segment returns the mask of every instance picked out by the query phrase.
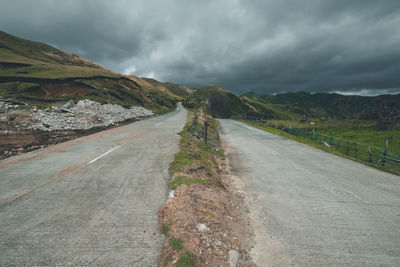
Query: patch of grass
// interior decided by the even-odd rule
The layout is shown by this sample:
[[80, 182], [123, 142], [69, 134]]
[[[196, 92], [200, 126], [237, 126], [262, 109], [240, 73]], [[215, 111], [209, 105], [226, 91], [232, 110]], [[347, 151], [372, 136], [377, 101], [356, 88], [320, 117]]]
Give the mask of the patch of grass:
[[[212, 149], [212, 145], [203, 142], [199, 140], [198, 134], [203, 132], [202, 128], [203, 124], [198, 122], [194, 123], [198, 117], [190, 113], [188, 120], [184, 128], [180, 133], [181, 137], [180, 150], [175, 156], [174, 161], [170, 164], [170, 169], [175, 172], [182, 172], [189, 169], [203, 167], [208, 177], [204, 179], [182, 176], [176, 177], [171, 183], [171, 188], [175, 189], [182, 185], [203, 184], [217, 186], [223, 188], [222, 184], [217, 179], [213, 177], [216, 172], [218, 172], [216, 158], [224, 158], [224, 151], [218, 146]], [[218, 131], [218, 126], [215, 120], [208, 118], [210, 127], [209, 128], [210, 132], [213, 132], [215, 137], [215, 144], [219, 140]]]
[[193, 184], [207, 184], [209, 183], [208, 180], [204, 180], [199, 178], [190, 178], [183, 176], [177, 176], [171, 183], [171, 188], [175, 190], [180, 186], [182, 185], [186, 185], [189, 186]]
[[164, 262], [164, 266], [168, 266], [166, 265], [172, 260], [173, 254], [169, 254], [169, 255], [165, 257]]
[[167, 237], [169, 236], [169, 232], [171, 225], [171, 223], [165, 223], [167, 224], [163, 224], [161, 228], [161, 231], [164, 236]]
[[39, 84], [23, 82], [7, 82], [5, 83], [0, 83], [0, 95], [1, 95], [5, 97], [11, 96], [9, 97], [16, 96], [23, 96], [28, 95], [33, 92], [40, 88]]
[[182, 171], [185, 166], [190, 166], [194, 165], [193, 162], [192, 158], [190, 156], [190, 152], [185, 150], [181, 150], [175, 155], [175, 159], [174, 160], [171, 164], [170, 167], [172, 171], [178, 172]]
[[196, 178], [191, 178], [183, 176], [177, 176], [171, 183], [171, 188], [175, 190], [180, 186], [182, 185], [186, 185], [189, 186], [193, 184], [198, 184], [211, 185], [223, 188], [223, 186], [221, 182], [217, 179], [212, 177], [205, 180], [204, 179]]
[[218, 158], [225, 159], [225, 157], [224, 150], [222, 149], [217, 149], [215, 153]]
[[195, 262], [197, 258], [198, 257], [194, 254], [189, 252], [185, 252], [187, 253], [182, 254], [179, 258], [176, 264], [177, 267], [193, 267], [195, 266]]
[[310, 129], [322, 134], [329, 135], [371, 146], [384, 148], [386, 137], [389, 141], [389, 151], [393, 152], [400, 153], [400, 126], [399, 122], [393, 130], [387, 130], [383, 131], [375, 129], [377, 122], [376, 120], [358, 120], [354, 119], [328, 120], [313, 119], [309, 122], [305, 123], [299, 123], [298, 121], [288, 120], [270, 120], [262, 122], [254, 122], [246, 121], [246, 123], [259, 127], [259, 126], [263, 127], [267, 126], [268, 131], [273, 131], [273, 128], [291, 127], [298, 128]]
[[44, 110], [47, 109], [52, 110], [52, 106], [46, 105], [40, 105], [36, 107], [40, 110]]
[[189, 119], [189, 123], [186, 124], [184, 128], [179, 134], [181, 135], [180, 146], [180, 151], [176, 154], [173, 162], [171, 163], [170, 167], [171, 171], [180, 172], [186, 167], [198, 166], [202, 166], [208, 170], [209, 172], [216, 167], [213, 157], [214, 155], [221, 157], [221, 152], [217, 153], [206, 144], [200, 141], [195, 140], [190, 129], [190, 117]]
[[180, 239], [174, 238], [170, 240], [170, 244], [173, 249], [179, 251], [181, 251], [183, 248], [183, 241]]

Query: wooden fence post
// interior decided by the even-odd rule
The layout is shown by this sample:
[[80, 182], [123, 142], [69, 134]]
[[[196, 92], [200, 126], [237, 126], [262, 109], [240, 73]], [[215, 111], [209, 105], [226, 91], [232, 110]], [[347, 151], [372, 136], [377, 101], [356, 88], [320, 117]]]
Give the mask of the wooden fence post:
[[204, 137], [204, 143], [208, 144], [207, 143], [207, 133], [208, 123], [206, 120], [204, 123], [205, 128]]
[[369, 160], [369, 162], [373, 163], [372, 162], [372, 154], [370, 146], [368, 146]]
[[385, 141], [385, 148], [383, 154], [383, 158], [381, 162], [382, 167], [385, 163], [386, 158], [388, 149], [388, 138], [386, 138]]

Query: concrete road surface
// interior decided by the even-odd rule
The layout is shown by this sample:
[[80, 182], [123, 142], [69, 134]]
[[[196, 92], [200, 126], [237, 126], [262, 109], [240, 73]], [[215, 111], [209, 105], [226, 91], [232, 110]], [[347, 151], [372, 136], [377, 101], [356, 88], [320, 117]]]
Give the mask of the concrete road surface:
[[400, 266], [400, 177], [383, 172], [363, 165], [254, 128], [232, 120], [220, 120], [223, 140], [230, 155], [229, 159], [238, 184], [244, 192], [251, 211], [252, 221], [255, 228], [255, 247], [252, 252], [255, 263], [260, 266]]
[[0, 161], [0, 266], [80, 266], [84, 265], [105, 266], [156, 266], [163, 238], [157, 229], [157, 211], [166, 200], [169, 180], [168, 167], [178, 149], [179, 136], [177, 134], [183, 127], [187, 113], [180, 105], [175, 112], [112, 129], [33, 152]]

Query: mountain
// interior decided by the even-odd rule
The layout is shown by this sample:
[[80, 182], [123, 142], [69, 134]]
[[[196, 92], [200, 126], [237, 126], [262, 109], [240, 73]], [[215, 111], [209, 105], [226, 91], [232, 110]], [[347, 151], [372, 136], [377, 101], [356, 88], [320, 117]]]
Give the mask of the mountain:
[[216, 85], [209, 85], [202, 88], [193, 91], [193, 93], [187, 97], [183, 103], [185, 107], [192, 108], [198, 108], [203, 107], [208, 109], [211, 114], [215, 117], [224, 118], [229, 118], [234, 115], [245, 114], [250, 112], [250, 107], [245, 103], [237, 96], [230, 92]]
[[142, 80], [143, 80], [151, 85], [155, 88], [163, 92], [166, 92], [170, 94], [170, 95], [177, 96], [183, 99], [184, 98], [188, 96], [192, 93], [192, 90], [182, 85], [180, 85], [168, 82], [164, 83], [158, 81], [153, 79], [147, 78], [142, 78]]
[[277, 115], [283, 119], [299, 118], [303, 116], [316, 118], [327, 117], [334, 117], [344, 119], [356, 118], [359, 119], [372, 119], [391, 120], [400, 118], [400, 94], [396, 95], [383, 95], [370, 97], [364, 96], [348, 96], [332, 93], [317, 93], [313, 94], [305, 92], [297, 92], [272, 95], [258, 95], [255, 93], [251, 92], [240, 96], [249, 103], [258, 104], [274, 111]]
[[70, 99], [78, 100], [86, 98], [103, 103], [113, 103], [126, 106], [139, 105], [150, 109], [157, 113], [165, 112], [174, 108], [177, 102], [190, 93], [190, 89], [168, 83], [162, 83], [154, 80], [150, 82], [145, 79], [132, 76], [126, 76], [106, 69], [97, 64], [73, 54], [58, 49], [43, 43], [35, 42], [19, 38], [0, 31], [0, 96], [14, 98], [26, 101], [41, 102], [62, 101]]
[[184, 86], [168, 82], [164, 83], [158, 81], [153, 79], [145, 78], [140, 78], [135, 76], [129, 75], [127, 78], [135, 82], [141, 87], [145, 94], [154, 99], [158, 99], [161, 104], [166, 96], [175, 99], [179, 101], [183, 101], [183, 99], [192, 93], [192, 90]]

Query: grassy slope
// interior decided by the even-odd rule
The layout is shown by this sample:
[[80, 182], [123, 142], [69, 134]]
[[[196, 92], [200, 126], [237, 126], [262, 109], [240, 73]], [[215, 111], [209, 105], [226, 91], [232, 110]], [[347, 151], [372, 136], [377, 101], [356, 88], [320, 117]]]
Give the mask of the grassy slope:
[[181, 99], [183, 99], [188, 96], [192, 93], [192, 90], [184, 86], [168, 82], [164, 83], [157, 81], [153, 79], [145, 78], [140, 78], [145, 81], [154, 87], [160, 90], [168, 93]]
[[375, 129], [376, 121], [372, 120], [358, 120], [354, 119], [334, 120], [327, 120], [313, 119], [312, 122], [300, 123], [298, 121], [286, 120], [270, 120], [267, 122], [261, 124], [274, 128], [279, 128], [279, 126], [298, 128], [302, 128], [313, 129], [317, 132], [323, 134], [342, 138], [354, 142], [356, 142], [370, 146], [383, 148], [385, 144], [385, 140], [389, 139], [389, 150], [400, 154], [400, 126], [399, 122], [393, 130], [380, 131]]
[[72, 54], [60, 50], [42, 43], [21, 39], [0, 31], [0, 63], [15, 63], [24, 64], [28, 65], [17, 68], [2, 69], [0, 73], [0, 77], [8, 77], [6, 76], [19, 77], [48, 78], [53, 79], [73, 77], [90, 77], [95, 76], [118, 77], [119, 75], [103, 68], [96, 64]]
[[215, 85], [210, 85], [196, 90], [189, 96], [185, 99], [184, 104], [187, 107], [196, 109], [200, 107], [205, 106], [208, 110], [212, 116], [222, 118], [228, 118], [234, 115], [245, 114], [251, 112], [251, 108], [237, 96], [222, 88]]
[[[178, 88], [173, 92], [160, 90], [154, 86], [142, 87], [147, 81], [133, 76], [127, 77], [123, 75], [109, 71], [94, 63], [87, 60], [42, 43], [21, 39], [0, 31], [0, 96], [24, 99], [24, 100], [47, 101], [70, 99], [77, 100], [87, 98], [104, 103], [115, 103], [127, 106], [134, 105], [140, 105], [150, 109], [157, 113], [167, 112], [175, 107], [177, 101], [182, 99], [183, 95], [176, 95]], [[177, 85], [168, 85], [166, 87], [181, 88]]]

